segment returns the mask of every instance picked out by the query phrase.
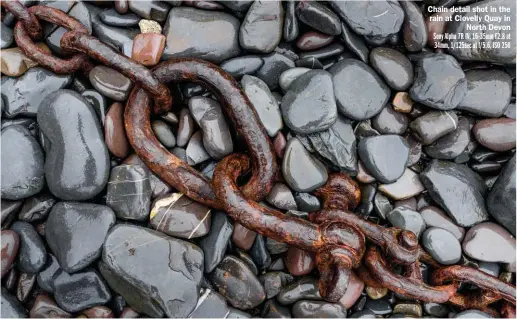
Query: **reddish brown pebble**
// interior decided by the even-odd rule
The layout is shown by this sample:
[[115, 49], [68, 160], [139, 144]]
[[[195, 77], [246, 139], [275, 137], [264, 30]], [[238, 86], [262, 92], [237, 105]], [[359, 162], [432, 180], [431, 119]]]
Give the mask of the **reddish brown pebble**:
[[246, 228], [240, 224], [235, 222], [234, 227], [234, 231], [232, 235], [232, 240], [235, 245], [239, 248], [240, 248], [244, 250], [249, 250], [253, 244], [257, 233]]
[[276, 136], [275, 136], [273, 140], [273, 144], [275, 151], [276, 155], [280, 158], [283, 158], [284, 153], [287, 142], [284, 136], [281, 132], [278, 132]]
[[81, 314], [86, 316], [88, 318], [111, 318], [115, 317], [112, 310], [104, 306], [97, 306], [84, 310]]
[[131, 308], [129, 307], [125, 307], [121, 313], [119, 317], [122, 318], [138, 318], [139, 316], [139, 314]]
[[40, 236], [46, 237], [45, 236], [45, 221], [44, 223], [38, 224], [35, 226], [36, 230]]
[[506, 118], [498, 118], [496, 119], [488, 119], [477, 122], [472, 129], [472, 131], [477, 141], [482, 145], [494, 151], [501, 152], [510, 150], [516, 148], [516, 138], [515, 134], [516, 126], [516, 122], [514, 119]]
[[130, 150], [130, 146], [126, 136], [124, 125], [124, 120], [123, 116], [124, 112], [124, 108], [123, 104], [119, 102], [114, 102], [111, 106], [108, 111], [105, 118], [104, 133], [105, 142], [107, 147], [111, 153], [115, 156], [119, 158], [123, 158], [127, 156]]
[[123, 14], [127, 13], [129, 8], [129, 5], [128, 0], [115, 0], [115, 8], [118, 13]]
[[19, 235], [15, 232], [11, 230], [2, 230], [1, 233], [1, 276], [3, 277], [10, 269], [17, 254], [19, 246]]
[[29, 318], [70, 318], [71, 314], [61, 309], [52, 298], [45, 294], [41, 294], [36, 297], [34, 304], [29, 313]]
[[349, 309], [359, 298], [364, 288], [364, 282], [354, 273], [356, 272], [352, 272], [349, 281], [348, 286], [343, 297], [339, 301], [345, 308]]
[[159, 63], [161, 57], [164, 50], [166, 37], [164, 35], [156, 33], [141, 33], [136, 36], [133, 41], [132, 58], [136, 61], [144, 65], [149, 66], [153, 66]]
[[293, 247], [289, 247], [287, 254], [285, 258], [285, 263], [288, 270], [293, 276], [300, 276], [308, 274], [313, 270], [315, 266], [315, 262], [314, 258], [312, 254], [303, 250]]
[[314, 31], [310, 31], [300, 36], [296, 44], [300, 50], [308, 51], [317, 49], [325, 46], [334, 40], [334, 36]]
[[406, 92], [397, 92], [392, 102], [393, 108], [396, 112], [405, 113], [409, 113], [412, 111], [412, 107], [414, 103], [409, 96], [410, 95]]
[[18, 300], [22, 303], [26, 301], [36, 281], [36, 274], [32, 274], [22, 273], [19, 278], [18, 281], [17, 289], [16, 294]]

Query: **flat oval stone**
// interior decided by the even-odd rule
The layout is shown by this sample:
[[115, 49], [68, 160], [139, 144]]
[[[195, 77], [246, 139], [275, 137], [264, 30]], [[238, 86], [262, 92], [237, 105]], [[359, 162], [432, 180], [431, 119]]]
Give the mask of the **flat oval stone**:
[[383, 78], [392, 89], [399, 91], [406, 91], [413, 82], [413, 66], [408, 58], [397, 50], [385, 47], [375, 47], [370, 53], [370, 61], [371, 65]]
[[233, 256], [226, 256], [210, 275], [210, 277], [214, 285], [219, 291], [230, 303], [233, 307], [244, 310], [254, 308], [265, 300], [265, 294], [264, 289], [258, 279], [244, 263], [244, 262]]
[[477, 260], [488, 262], [494, 262], [511, 263], [515, 262], [516, 256], [515, 249], [516, 245], [516, 241], [507, 230], [497, 224], [490, 222], [485, 222], [472, 227], [465, 235], [462, 245], [464, 253], [468, 256]]
[[64, 310], [68, 312], [78, 312], [89, 308], [107, 303], [111, 298], [111, 294], [109, 289], [100, 275], [94, 270], [90, 269], [77, 273], [71, 275], [65, 272], [61, 272], [55, 279], [53, 284], [54, 288], [54, 297], [58, 305]]
[[282, 288], [276, 298], [279, 303], [283, 305], [289, 305], [294, 303], [300, 300], [322, 300], [322, 297], [320, 295], [318, 285], [318, 279], [309, 276], [305, 276], [294, 282]]
[[[420, 175], [422, 182], [434, 201], [440, 205], [456, 222], [459, 226], [469, 227], [479, 223], [488, 219], [485, 202], [483, 196], [486, 191], [483, 181], [480, 176], [475, 173], [466, 166], [447, 161], [433, 160]], [[458, 198], [462, 198], [461, 202]]]
[[[298, 77], [292, 84], [282, 99], [281, 108], [283, 118], [286, 124], [292, 131], [302, 134], [308, 134], [324, 130], [330, 127], [337, 119], [337, 109], [334, 97], [334, 91], [330, 74], [322, 70], [311, 70]], [[319, 105], [315, 109], [314, 105]]]
[[264, 63], [261, 57], [252, 55], [247, 55], [249, 56], [244, 56], [232, 58], [225, 61], [221, 63], [220, 67], [231, 75], [237, 80], [240, 80], [244, 75], [251, 74], [255, 73]]
[[124, 112], [124, 108], [123, 104], [119, 102], [114, 102], [110, 107], [107, 113], [105, 118], [104, 131], [104, 137], [106, 146], [111, 153], [117, 157], [121, 158], [125, 158], [128, 154], [130, 150], [130, 146], [125, 131], [124, 121], [123, 116]]
[[193, 8], [183, 7], [174, 7], [169, 12], [163, 33], [167, 38], [163, 58], [168, 59], [174, 57], [195, 57], [218, 63], [238, 55], [240, 51], [238, 39], [238, 32], [240, 25], [239, 21], [233, 16], [225, 12], [207, 11]]
[[205, 149], [203, 143], [203, 136], [201, 130], [192, 135], [186, 148], [187, 163], [190, 165], [196, 165], [210, 159], [210, 156]]
[[316, 211], [320, 209], [321, 205], [319, 199], [315, 196], [308, 193], [296, 193], [294, 196], [297, 206], [301, 211], [310, 212]]
[[283, 72], [280, 76], [279, 80], [279, 84], [281, 88], [284, 92], [288, 91], [293, 82], [302, 75], [306, 73], [312, 69], [308, 69], [310, 68], [295, 67], [287, 70]]
[[114, 210], [118, 218], [142, 221], [148, 218], [150, 208], [152, 191], [150, 184], [148, 171], [139, 165], [121, 165], [115, 167], [111, 170], [110, 177], [108, 184], [106, 198], [106, 204]]
[[130, 27], [137, 26], [141, 18], [137, 15], [132, 13], [120, 14], [116, 10], [112, 8], [101, 12], [98, 17], [105, 23], [112, 26], [117, 27]]
[[177, 146], [181, 147], [185, 147], [194, 133], [195, 131], [195, 122], [190, 113], [189, 108], [183, 108], [180, 112], [179, 118], [179, 122], [176, 141]]
[[91, 17], [93, 33], [99, 40], [121, 50], [125, 43], [131, 42], [136, 35], [140, 33], [138, 28], [130, 27], [115, 27], [105, 24], [100, 18], [101, 9], [95, 6], [85, 2], [85, 5], [91, 13]]
[[437, 207], [433, 206], [425, 206], [419, 210], [421, 215], [424, 220], [427, 227], [435, 227], [447, 230], [452, 234], [460, 241], [462, 240], [465, 234], [465, 228], [458, 226], [450, 220], [450, 219], [442, 210]]
[[166, 123], [163, 121], [159, 120], [155, 120], [151, 122], [151, 127], [152, 129], [154, 134], [161, 144], [167, 148], [171, 148], [175, 146], [176, 144], [176, 139], [173, 132], [171, 127]]
[[467, 93], [456, 109], [464, 110], [479, 115], [489, 117], [500, 117], [509, 105], [512, 93], [512, 81], [510, 76], [505, 72], [498, 70], [474, 70], [465, 71], [467, 82]]
[[397, 135], [380, 135], [382, 136], [367, 137], [360, 140], [358, 144], [358, 153], [362, 162], [370, 173], [379, 181], [385, 183], [390, 183], [394, 182], [401, 177], [404, 172], [409, 155], [409, 148], [405, 139]]
[[223, 258], [234, 229], [233, 225], [229, 217], [226, 213], [218, 211], [212, 212], [212, 219], [210, 228], [215, 231], [208, 232], [208, 235], [202, 238], [199, 243], [200, 248], [203, 250], [204, 254], [205, 273], [211, 273]]
[[308, 301], [302, 300], [294, 304], [292, 312], [293, 312], [294, 317], [299, 318], [346, 318], [346, 308], [338, 303], [333, 303], [322, 301]]
[[409, 124], [409, 120], [407, 116], [402, 113], [396, 112], [391, 105], [387, 104], [372, 120], [372, 127], [380, 133], [383, 134], [403, 134], [406, 130]]
[[59, 275], [62, 270], [56, 258], [53, 254], [48, 254], [47, 262], [42, 270], [38, 274], [36, 279], [39, 287], [45, 291], [53, 294], [54, 289], [53, 284], [55, 278]]
[[295, 276], [301, 276], [309, 274], [313, 270], [315, 266], [315, 260], [314, 256], [310, 253], [295, 247], [289, 247], [285, 259], [285, 264], [289, 273]]
[[498, 223], [504, 227], [515, 236], [516, 215], [514, 208], [516, 199], [514, 195], [516, 188], [516, 156], [514, 155], [505, 165], [495, 183], [492, 187], [486, 201], [488, 212]]
[[422, 193], [425, 189], [420, 180], [419, 175], [407, 168], [406, 168], [402, 176], [398, 178], [396, 182], [388, 184], [383, 184], [379, 185], [378, 190], [385, 194], [392, 199], [396, 200], [400, 200], [412, 197]]
[[425, 145], [431, 144], [432, 143], [441, 137], [456, 130], [458, 126], [458, 116], [453, 112], [435, 111], [431, 111], [417, 118], [410, 123], [410, 127], [413, 131], [414, 136]]
[[180, 193], [174, 193], [170, 195], [156, 200], [152, 208], [150, 215], [150, 223], [152, 228], [171, 236], [190, 239], [200, 237], [206, 235], [210, 231], [211, 215], [211, 209], [206, 206], [192, 200]]
[[332, 1], [331, 6], [336, 12], [347, 24], [354, 32], [360, 35], [374, 37], [386, 37], [394, 33], [398, 33], [402, 26], [404, 19], [404, 12], [398, 2], [384, 0], [380, 1], [374, 0], [366, 1]]
[[41, 191], [45, 185], [44, 170], [44, 156], [42, 148], [31, 134], [28, 129], [20, 125], [13, 125], [1, 130], [1, 160], [2, 164], [1, 187], [1, 193], [2, 199], [17, 200], [29, 197]]
[[192, 243], [173, 238], [156, 231], [131, 225], [117, 225], [112, 228], [105, 241], [102, 260], [100, 270], [104, 278], [113, 290], [120, 294], [136, 312], [152, 317], [160, 317], [164, 315], [171, 317], [185, 317], [195, 308], [199, 296], [198, 291], [203, 272], [203, 254], [200, 248]]
[[45, 294], [39, 294], [34, 302], [34, 306], [30, 309], [29, 316], [32, 318], [70, 318], [71, 314], [67, 312], [60, 308], [52, 298]]
[[[456, 14], [459, 17], [447, 25], [447, 33], [454, 33], [452, 34], [478, 32], [468, 30], [486, 30], [484, 39], [477, 39], [473, 37], [464, 41], [466, 47], [451, 47], [450, 43], [455, 41], [449, 39], [449, 49], [447, 50], [459, 60], [476, 61], [483, 61], [510, 64], [515, 64], [516, 60], [515, 52], [517, 44], [515, 29], [515, 18], [513, 14], [508, 15], [508, 20], [503, 19], [497, 23], [497, 30], [489, 28], [493, 24], [496, 18], [500, 18], [500, 14], [498, 10], [499, 6], [504, 6], [509, 9], [509, 12], [516, 12], [517, 8], [515, 2], [507, 2], [503, 0], [486, 0], [470, 4], [464, 8], [470, 10]], [[507, 46], [495, 46], [499, 38], [496, 34], [501, 34], [502, 30], [510, 30], [508, 39], [504, 41], [509, 43]], [[482, 14], [488, 18], [477, 20], [472, 20], [477, 14], [476, 9], [486, 9], [487, 13]], [[490, 9], [495, 8], [495, 13]]]
[[268, 53], [274, 50], [280, 42], [282, 35], [282, 30], [284, 15], [283, 7], [281, 2], [273, 1], [255, 1], [250, 7], [240, 27], [239, 36], [239, 42], [242, 48], [246, 50], [255, 52]]
[[93, 87], [103, 95], [116, 101], [120, 101], [122, 102], [126, 100], [133, 85], [130, 79], [125, 76], [119, 72], [111, 68], [100, 65], [96, 66], [90, 71], [89, 76], [90, 81]]
[[95, 112], [90, 104], [81, 96], [77, 93], [69, 90], [61, 90], [50, 94], [41, 104], [38, 113], [38, 122], [41, 132], [48, 142], [45, 164], [45, 175], [49, 189], [54, 196], [64, 200], [83, 200], [91, 198], [99, 193], [105, 186], [108, 180], [109, 168], [109, 158], [107, 149], [103, 141], [101, 130]]
[[452, 56], [445, 54], [431, 54], [417, 61], [415, 72], [415, 76], [414, 83], [409, 92], [412, 99], [427, 106], [440, 110], [450, 110], [456, 108], [466, 95], [467, 89], [467, 82], [465, 74], [456, 60]]
[[285, 210], [296, 210], [297, 206], [296, 202], [291, 191], [285, 184], [279, 183], [275, 183], [266, 198], [266, 201], [277, 208]]
[[499, 118], [497, 119], [487, 119], [477, 122], [472, 129], [472, 132], [476, 140], [482, 145], [494, 151], [501, 152], [510, 150], [516, 148], [516, 138], [514, 133], [516, 128], [516, 122], [514, 119], [504, 118]]
[[317, 2], [306, 2], [302, 1], [298, 3], [296, 9], [296, 13], [300, 21], [321, 32], [331, 35], [338, 35], [341, 33], [341, 29], [339, 17], [331, 10], [327, 7]]
[[18, 221], [11, 226], [11, 230], [17, 233], [20, 239], [20, 244], [17, 259], [17, 265], [20, 271], [30, 274], [34, 274], [39, 272], [44, 267], [47, 260], [47, 254], [45, 246], [41, 238], [32, 225], [26, 222]]
[[404, 1], [400, 3], [405, 12], [405, 19], [403, 27], [403, 38], [405, 47], [408, 51], [413, 52], [417, 52], [422, 50], [426, 46], [428, 33], [425, 21], [422, 12], [417, 4], [410, 2]]
[[331, 43], [334, 38], [334, 36], [314, 31], [309, 31], [299, 37], [296, 43], [297, 47], [301, 50], [308, 51], [318, 49], [323, 47]]
[[334, 88], [334, 92], [338, 109], [343, 115], [354, 120], [365, 120], [370, 118], [379, 113], [389, 99], [390, 92], [389, 88], [370, 66], [361, 61], [347, 58], [340, 61], [335, 64], [329, 69], [329, 73], [331, 74]]
[[450, 232], [444, 229], [435, 227], [430, 227], [422, 234], [422, 244], [426, 251], [439, 263], [445, 265], [449, 265], [456, 264], [460, 260], [462, 251], [459, 240]]
[[259, 78], [249, 75], [244, 75], [240, 83], [244, 91], [255, 109], [260, 120], [264, 126], [269, 136], [274, 136], [282, 129], [283, 125], [279, 104], [271, 92], [267, 84]]
[[15, 231], [9, 230], [2, 230], [1, 233], [1, 278], [10, 270], [17, 255], [19, 247], [20, 241], [19, 235]]
[[56, 257], [62, 269], [69, 273], [73, 273], [83, 269], [88, 266], [101, 255], [102, 244], [109, 230], [115, 223], [116, 218], [114, 212], [107, 206], [95, 204], [74, 202], [60, 202], [54, 206], [47, 220], [45, 228], [45, 238], [51, 250]]
[[282, 172], [287, 183], [293, 190], [300, 192], [309, 192], [316, 189], [327, 181], [328, 175], [326, 168], [319, 160], [315, 158], [308, 152], [297, 138], [291, 138], [288, 142], [282, 164]]
[[210, 156], [215, 159], [218, 160], [233, 152], [233, 144], [231, 134], [227, 123], [219, 103], [211, 98], [203, 97], [192, 97], [188, 103], [191, 114], [203, 132], [203, 144], [205, 149]]
[[2, 76], [1, 84], [2, 90], [1, 94], [4, 105], [4, 112], [7, 117], [13, 117], [21, 115], [25, 115], [35, 117], [41, 102], [51, 93], [58, 90], [66, 87], [72, 82], [73, 74], [63, 75], [58, 75], [40, 67], [33, 67], [20, 77], [16, 78], [6, 76]]
[[433, 158], [440, 159], [454, 159], [464, 152], [471, 141], [470, 126], [468, 119], [464, 117], [459, 117], [457, 127], [455, 130], [445, 135], [434, 142], [424, 147], [425, 153]]
[[1, 289], [1, 316], [4, 318], [27, 318], [27, 312], [23, 306], [18, 301], [15, 296], [11, 295], [3, 286]]
[[425, 224], [424, 220], [421, 215], [417, 212], [409, 208], [404, 206], [396, 208], [387, 214], [387, 218], [392, 225], [401, 229], [411, 231], [419, 238], [421, 234], [425, 229]]
[[279, 85], [279, 78], [282, 73], [287, 70], [291, 68], [295, 67], [294, 62], [286, 56], [279, 53], [273, 52], [269, 54], [262, 57], [264, 63], [262, 67], [257, 71], [256, 76], [264, 81], [271, 90], [276, 89]]

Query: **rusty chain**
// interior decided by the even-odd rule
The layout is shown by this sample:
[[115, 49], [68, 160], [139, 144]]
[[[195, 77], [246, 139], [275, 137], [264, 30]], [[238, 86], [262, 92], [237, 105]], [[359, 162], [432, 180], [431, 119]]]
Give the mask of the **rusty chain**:
[[[354, 269], [365, 283], [371, 287], [386, 288], [412, 299], [440, 303], [448, 302], [460, 308], [476, 308], [492, 314], [499, 314], [490, 305], [501, 300], [500, 315], [507, 317], [515, 317], [516, 292], [514, 286], [476, 269], [459, 265], [442, 267], [418, 245], [418, 240], [412, 232], [378, 226], [350, 212], [357, 206], [360, 196], [358, 184], [345, 174], [331, 174], [327, 183], [313, 194], [322, 199], [323, 210], [310, 214], [310, 221], [295, 218], [257, 204], [270, 192], [277, 170], [277, 164], [271, 143], [253, 107], [234, 79], [217, 66], [197, 59], [174, 59], [163, 62], [151, 71], [144, 66], [122, 55], [86, 32], [86, 27], [69, 15], [57, 9], [44, 6], [25, 7], [18, 1], [1, 1], [1, 6], [18, 18], [14, 31], [16, 44], [28, 57], [57, 74], [66, 74], [81, 70], [88, 72], [92, 67], [91, 58], [117, 70], [138, 84], [130, 95], [125, 112], [125, 125], [130, 142], [138, 155], [150, 169], [167, 182], [193, 199], [214, 208], [223, 208], [238, 222], [259, 233], [315, 253], [320, 274], [320, 291], [328, 300], [337, 301], [345, 292], [350, 272]], [[249, 169], [250, 158], [241, 154], [231, 154], [217, 165], [212, 182], [170, 153], [159, 143], [150, 127], [150, 96], [154, 97], [154, 113], [168, 112], [172, 105], [172, 97], [165, 83], [170, 81], [195, 81], [211, 88], [221, 101], [228, 115], [249, 146], [251, 157], [252, 177], [244, 187], [237, 187], [236, 179]], [[60, 40], [62, 48], [75, 53], [68, 59], [58, 58], [36, 46], [33, 42], [43, 34], [38, 18], [69, 29]], [[420, 270], [420, 261], [435, 267], [431, 280], [432, 286], [424, 283]], [[481, 288], [466, 295], [457, 291], [460, 282], [469, 282]], [[403, 265], [404, 274], [398, 274], [392, 270], [392, 265]], [[366, 249], [365, 238], [372, 245]]]

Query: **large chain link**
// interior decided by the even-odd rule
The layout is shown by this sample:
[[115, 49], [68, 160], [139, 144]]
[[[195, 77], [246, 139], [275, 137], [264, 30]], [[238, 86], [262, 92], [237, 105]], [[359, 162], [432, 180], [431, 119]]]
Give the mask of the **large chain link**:
[[[360, 193], [357, 183], [344, 174], [332, 174], [326, 184], [314, 193], [323, 200], [323, 210], [310, 214], [310, 222], [292, 217], [257, 204], [270, 192], [277, 170], [277, 164], [271, 143], [253, 107], [234, 79], [217, 66], [197, 59], [174, 59], [163, 62], [151, 71], [144, 66], [122, 55], [94, 37], [88, 35], [86, 27], [69, 15], [57, 9], [43, 6], [24, 7], [19, 1], [1, 1], [1, 6], [18, 18], [14, 31], [16, 44], [27, 56], [55, 73], [64, 74], [81, 70], [88, 72], [92, 67], [89, 57], [117, 70], [138, 84], [131, 94], [125, 110], [125, 126], [131, 144], [139, 156], [158, 176], [193, 199], [215, 208], [225, 209], [236, 221], [257, 232], [289, 244], [317, 253], [317, 264], [321, 275], [320, 292], [329, 300], [336, 301], [344, 294], [352, 268], [369, 286], [387, 288], [411, 299], [441, 303], [448, 302], [461, 308], [475, 308], [497, 315], [497, 311], [488, 306], [503, 299], [500, 313], [507, 317], [515, 317], [516, 287], [471, 267], [459, 266], [442, 267], [422, 250], [415, 235], [411, 232], [378, 226], [350, 212], [359, 203]], [[172, 97], [165, 83], [171, 81], [195, 81], [207, 86], [216, 93], [240, 135], [244, 138], [250, 150], [253, 176], [242, 189], [235, 184], [237, 177], [249, 169], [249, 158], [241, 154], [233, 154], [222, 160], [217, 166], [212, 183], [188, 165], [167, 151], [158, 141], [150, 128], [150, 96], [154, 98], [154, 113], [168, 112], [172, 105]], [[76, 53], [67, 59], [58, 58], [36, 46], [33, 41], [41, 37], [42, 29], [38, 19], [54, 23], [68, 29], [61, 39], [62, 48]], [[424, 283], [420, 271], [420, 261], [435, 267], [431, 280], [433, 286]], [[458, 292], [459, 282], [469, 282], [478, 286], [480, 290], [464, 295]], [[392, 270], [392, 265], [402, 265], [405, 270], [401, 276]], [[375, 246], [365, 247], [365, 238]], [[383, 256], [391, 258], [389, 264]]]

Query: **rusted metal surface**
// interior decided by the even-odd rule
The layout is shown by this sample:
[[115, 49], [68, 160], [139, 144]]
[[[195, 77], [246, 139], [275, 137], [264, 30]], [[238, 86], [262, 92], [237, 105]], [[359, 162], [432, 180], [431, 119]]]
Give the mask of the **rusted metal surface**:
[[[45, 67], [58, 74], [69, 74], [81, 69], [88, 59], [87, 55], [81, 53], [73, 54], [70, 58], [64, 59], [59, 58], [47, 52], [35, 45], [29, 33], [26, 29], [23, 21], [18, 21], [15, 26], [14, 31], [15, 40], [22, 52], [34, 61], [38, 62], [41, 66]], [[86, 34], [88, 32], [87, 28], [76, 19], [57, 9], [44, 6], [33, 6], [27, 10], [39, 19], [56, 24], [65, 28]]]
[[166, 86], [153, 76], [152, 72], [144, 66], [125, 56], [116, 51], [96, 38], [83, 32], [70, 31], [65, 33], [61, 39], [61, 47], [69, 50], [83, 53], [107, 66], [112, 67], [135, 82], [139, 84], [154, 97], [154, 112], [160, 114], [169, 111], [172, 105], [172, 98], [169, 90]]
[[[252, 176], [242, 188], [246, 198], [256, 201], [262, 200], [271, 190], [277, 170], [277, 163], [272, 144], [251, 103], [234, 79], [220, 68], [211, 63], [202, 60], [186, 58], [182, 59], [172, 59], [161, 63], [153, 69], [153, 75], [162, 83], [187, 81], [199, 83], [211, 89], [218, 98], [222, 107], [233, 123], [237, 132], [244, 140], [248, 147], [252, 163]], [[128, 138], [134, 150], [149, 168], [163, 180], [193, 199], [215, 208], [224, 207], [218, 201], [207, 179], [194, 169], [170, 153], [159, 143], [150, 127], [150, 96], [143, 90], [135, 87], [128, 101], [125, 113], [125, 125]]]
[[5, 0], [0, 2], [1, 6], [7, 10], [14, 15], [17, 20], [22, 23], [29, 36], [33, 39], [38, 39], [42, 34], [42, 29], [41, 25], [34, 14], [31, 12], [22, 4], [17, 0], [13, 0], [5, 1]]

